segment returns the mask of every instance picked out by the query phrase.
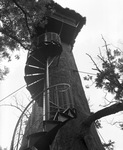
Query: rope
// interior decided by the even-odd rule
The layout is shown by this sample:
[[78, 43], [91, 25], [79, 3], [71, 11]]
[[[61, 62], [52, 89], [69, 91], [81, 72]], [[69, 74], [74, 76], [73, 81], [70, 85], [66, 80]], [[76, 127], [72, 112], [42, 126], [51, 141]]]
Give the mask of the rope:
[[74, 72], [84, 73], [85, 74], [95, 75], [97, 74], [87, 72], [76, 70], [73, 69]]
[[5, 97], [2, 99], [0, 101], [1, 103], [3, 101], [17, 92], [23, 88], [27, 86], [25, 85], [24, 85], [18, 89]]

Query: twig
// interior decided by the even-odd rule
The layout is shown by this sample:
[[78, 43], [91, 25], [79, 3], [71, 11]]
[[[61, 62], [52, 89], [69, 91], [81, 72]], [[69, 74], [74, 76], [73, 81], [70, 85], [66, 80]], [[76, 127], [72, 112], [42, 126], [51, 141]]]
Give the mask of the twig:
[[102, 56], [97, 55], [98, 58], [105, 63], [106, 63], [106, 62]]
[[[2, 104], [4, 105], [0, 105], [1, 106], [6, 106], [13, 107], [17, 109], [22, 113], [24, 111], [22, 110], [17, 106], [12, 104]], [[28, 118], [29, 118], [25, 112], [24, 115]]]
[[106, 47], [106, 50], [108, 50], [108, 45], [109, 45], [111, 44], [107, 44], [107, 43], [103, 36], [101, 35], [103, 40], [105, 44], [103, 47]]
[[18, 89], [7, 96], [0, 100], [0, 102], [4, 101], [5, 100], [9, 97], [11, 96], [23, 88], [27, 86], [25, 85], [24, 85]]
[[109, 63], [111, 64], [110, 58], [109, 55], [109, 51], [108, 47], [109, 43], [108, 45], [107, 43], [103, 36], [102, 37], [102, 38], [105, 44], [104, 46], [107, 52], [107, 55]]
[[103, 55], [102, 57], [101, 49], [99, 47], [99, 53], [102, 59], [104, 59]]
[[102, 72], [97, 65], [93, 59], [90, 55], [86, 53], [86, 55], [88, 55], [94, 64], [97, 70], [101, 73]]
[[22, 126], [22, 119], [19, 121], [21, 121], [20, 124], [18, 136], [16, 148], [17, 150], [19, 145], [21, 133], [22, 128], [21, 130]]

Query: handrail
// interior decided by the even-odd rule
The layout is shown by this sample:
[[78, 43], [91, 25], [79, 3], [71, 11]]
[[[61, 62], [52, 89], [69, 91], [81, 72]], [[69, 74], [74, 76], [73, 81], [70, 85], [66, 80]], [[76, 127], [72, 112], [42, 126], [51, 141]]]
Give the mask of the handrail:
[[25, 112], [28, 108], [35, 100], [36, 97], [37, 97], [48, 90], [55, 87], [65, 85], [63, 86], [67, 86], [67, 88], [61, 90], [64, 91], [66, 91], [69, 87], [70, 89], [70, 85], [66, 83], [58, 83], [60, 84], [56, 84], [52, 86], [51, 86], [48, 88], [40, 92], [40, 93], [33, 97], [32, 98], [32, 99], [29, 103], [25, 108], [19, 118], [16, 124], [12, 138], [10, 149], [11, 150], [13, 150], [14, 142], [17, 129], [18, 126], [20, 121], [23, 116]]

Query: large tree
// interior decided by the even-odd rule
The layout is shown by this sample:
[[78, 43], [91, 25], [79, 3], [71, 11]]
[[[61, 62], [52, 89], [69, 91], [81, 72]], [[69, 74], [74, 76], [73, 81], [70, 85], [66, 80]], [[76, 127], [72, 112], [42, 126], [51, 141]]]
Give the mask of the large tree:
[[1, 34], [0, 39], [1, 43], [0, 44], [0, 51], [3, 52], [4, 55], [2, 56], [5, 56], [6, 50], [8, 48], [12, 50], [12, 51], [16, 49], [16, 50], [20, 48], [21, 47], [25, 49], [26, 50], [30, 50], [31, 48], [31, 39], [32, 33], [34, 33], [33, 29], [36, 24], [41, 22], [46, 10], [45, 4], [46, 5], [51, 0], [26, 0], [28, 1], [22, 0], [17, 1], [15, 0], [1, 0], [0, 3], [0, 30]]
[[[61, 129], [56, 138], [52, 146], [52, 149], [69, 149], [74, 150], [78, 149], [89, 150], [98, 150], [98, 149], [102, 150], [104, 149], [96, 132], [94, 124], [96, 120], [108, 115], [115, 113], [123, 109], [123, 105], [121, 99], [118, 103], [99, 111], [95, 113], [91, 113], [85, 95], [83, 88], [82, 88], [80, 79], [78, 73], [73, 71], [77, 69], [71, 51], [64, 51], [62, 58], [62, 62], [60, 65], [59, 69], [63, 68], [67, 70], [64, 74], [57, 74], [58, 76], [62, 76], [61, 80], [63, 79], [70, 82], [72, 86], [72, 94], [73, 98], [76, 102], [75, 108], [77, 109], [77, 118], [70, 121]], [[42, 19], [45, 13], [46, 8], [45, 5], [51, 0], [17, 0], [1, 0], [0, 5], [1, 9], [0, 10], [0, 15], [1, 25], [0, 30], [1, 34], [0, 39], [0, 48], [2, 56], [8, 57], [7, 49], [14, 50], [22, 48], [26, 50], [32, 50], [32, 34], [34, 34], [34, 27], [38, 24], [42, 23]], [[109, 81], [113, 80], [112, 75], [108, 77]], [[66, 69], [73, 67], [71, 72]], [[121, 86], [117, 81], [117, 87]], [[116, 91], [122, 93], [117, 88]], [[97, 82], [101, 84], [101, 81]], [[56, 79], [56, 76], [53, 77]], [[44, 24], [46, 23], [48, 22], [44, 22]], [[70, 56], [69, 58], [68, 60], [68, 56]], [[113, 90], [115, 89], [110, 89]]]

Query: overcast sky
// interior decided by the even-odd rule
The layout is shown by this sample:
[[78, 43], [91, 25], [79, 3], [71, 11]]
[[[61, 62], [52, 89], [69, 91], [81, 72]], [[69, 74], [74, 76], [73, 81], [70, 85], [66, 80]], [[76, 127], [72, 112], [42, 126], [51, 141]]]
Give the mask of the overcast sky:
[[[101, 38], [101, 33], [110, 45], [111, 44], [112, 44], [121, 48], [122, 48], [123, 38], [123, 1], [121, 0], [55, 0], [64, 7], [68, 7], [75, 10], [81, 14], [81, 15], [86, 17], [86, 24], [82, 29], [77, 38], [76, 41], [73, 51], [79, 71], [93, 72], [92, 71], [91, 69], [93, 66], [91, 61], [86, 54], [87, 53], [91, 54], [96, 60], [96, 56], [98, 53], [99, 47], [102, 48], [103, 44], [104, 44]], [[7, 79], [1, 83], [0, 84], [0, 91], [2, 91], [2, 93], [0, 97], [4, 97], [18, 88], [24, 85], [24, 78], [23, 80], [24, 72], [24, 63], [26, 59], [25, 57], [21, 57], [21, 59], [16, 64], [11, 62], [12, 69], [9, 71], [11, 71]], [[2, 112], [0, 107], [0, 122], [2, 127], [5, 127], [1, 129], [0, 130], [0, 145], [7, 146], [7, 142], [10, 138], [10, 135], [8, 133], [10, 125], [12, 122], [12, 118], [8, 120], [9, 114], [7, 110], [9, 110], [4, 108], [4, 113]], [[122, 141], [119, 139], [123, 139], [123, 131], [120, 130], [116, 128], [109, 125], [107, 125], [104, 132], [103, 130], [100, 131], [103, 137], [106, 141], [110, 138], [111, 138], [116, 141], [116, 145], [115, 149], [118, 150], [123, 150]], [[91, 98], [92, 99], [97, 101], [97, 96], [99, 100], [100, 99], [95, 92], [95, 88], [93, 91], [93, 89], [90, 91], [86, 91]], [[103, 120], [103, 124], [107, 121]], [[96, 101], [96, 106], [99, 105]], [[1, 123], [1, 120], [4, 120], [4, 122]], [[83, 77], [83, 74], [79, 76]], [[2, 130], [6, 128], [6, 131]], [[107, 130], [109, 134], [107, 136]]]

